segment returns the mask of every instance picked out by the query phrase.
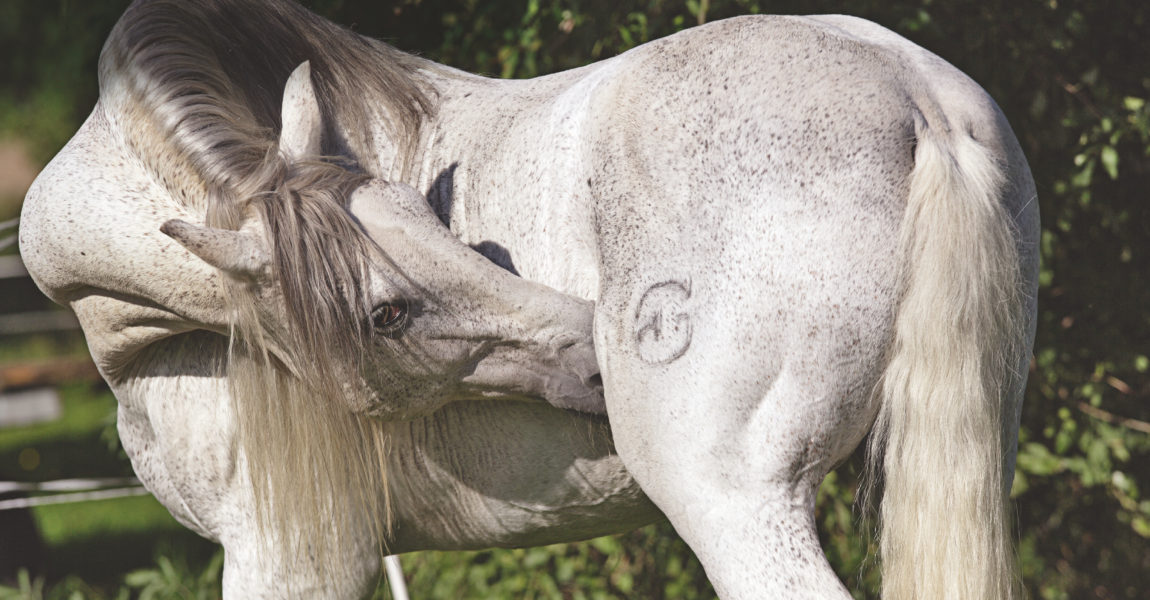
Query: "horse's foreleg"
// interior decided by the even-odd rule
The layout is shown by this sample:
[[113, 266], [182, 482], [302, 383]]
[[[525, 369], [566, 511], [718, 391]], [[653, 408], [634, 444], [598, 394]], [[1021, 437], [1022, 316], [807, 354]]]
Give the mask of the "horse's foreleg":
[[225, 548], [225, 557], [222, 583], [223, 599], [341, 599], [364, 598], [370, 596], [379, 581], [380, 567], [377, 548], [361, 541], [354, 531], [337, 536], [342, 544], [335, 552], [336, 556], [325, 557], [331, 564], [320, 570], [313, 561], [305, 544], [291, 559], [280, 559], [279, 549], [272, 546], [265, 533], [259, 531], [254, 522], [249, 521], [237, 529], [234, 535], [221, 540]]

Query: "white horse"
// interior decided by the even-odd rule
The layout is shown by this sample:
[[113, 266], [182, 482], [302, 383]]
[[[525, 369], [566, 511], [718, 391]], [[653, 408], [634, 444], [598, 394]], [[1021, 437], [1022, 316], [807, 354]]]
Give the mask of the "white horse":
[[101, 100], [74, 139], [43, 172], [25, 201], [20, 247], [30, 271], [47, 294], [77, 311], [99, 367], [120, 400], [120, 435], [140, 477], [182, 523], [225, 545], [225, 597], [353, 597], [371, 590], [384, 552], [531, 545], [622, 531], [665, 514], [701, 560], [722, 598], [850, 598], [821, 553], [812, 516], [817, 485], [870, 432], [870, 461], [881, 488], [883, 591], [885, 598], [1012, 598], [1017, 592], [1008, 510], [1020, 401], [1034, 328], [1038, 225], [1034, 185], [1016, 140], [997, 106], [975, 83], [937, 57], [873, 23], [849, 17], [745, 17], [691, 29], [588, 67], [528, 81], [492, 81], [419, 59], [339, 29], [286, 0], [138, 1], [124, 14], [101, 55]]

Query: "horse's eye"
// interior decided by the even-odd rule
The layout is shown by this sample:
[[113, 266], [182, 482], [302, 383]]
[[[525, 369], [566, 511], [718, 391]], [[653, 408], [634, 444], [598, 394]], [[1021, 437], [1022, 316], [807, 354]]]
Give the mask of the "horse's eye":
[[394, 328], [403, 323], [407, 314], [407, 310], [405, 304], [399, 303], [386, 303], [374, 308], [372, 315], [372, 321], [375, 328], [381, 330]]

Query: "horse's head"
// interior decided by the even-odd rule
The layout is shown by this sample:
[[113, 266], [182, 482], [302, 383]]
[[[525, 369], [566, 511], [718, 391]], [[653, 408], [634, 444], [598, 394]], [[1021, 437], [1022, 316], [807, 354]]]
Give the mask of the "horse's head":
[[305, 62], [291, 77], [285, 90], [275, 191], [258, 190], [243, 213], [244, 226], [236, 230], [201, 226], [173, 220], [164, 224], [163, 231], [204, 261], [229, 274], [254, 316], [245, 333], [259, 336], [274, 361], [322, 390], [341, 392], [355, 411], [386, 419], [406, 419], [428, 414], [448, 402], [479, 397], [541, 398], [556, 406], [592, 412], [603, 412], [602, 390], [592, 343], [592, 304], [508, 273], [462, 243], [443, 226], [422, 195], [406, 185], [369, 179], [318, 159], [322, 121]]

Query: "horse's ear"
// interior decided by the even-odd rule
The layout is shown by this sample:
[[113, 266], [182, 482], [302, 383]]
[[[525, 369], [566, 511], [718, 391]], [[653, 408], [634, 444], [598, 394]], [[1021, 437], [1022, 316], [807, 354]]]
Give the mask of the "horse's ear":
[[291, 161], [319, 155], [321, 150], [322, 117], [311, 79], [309, 62], [305, 61], [298, 66], [289, 77], [284, 90], [281, 113], [281, 122], [282, 126], [279, 143], [280, 150]]
[[166, 221], [161, 227], [161, 231], [209, 264], [234, 276], [252, 279], [259, 279], [270, 264], [270, 257], [261, 240], [252, 233], [194, 225], [178, 219]]

